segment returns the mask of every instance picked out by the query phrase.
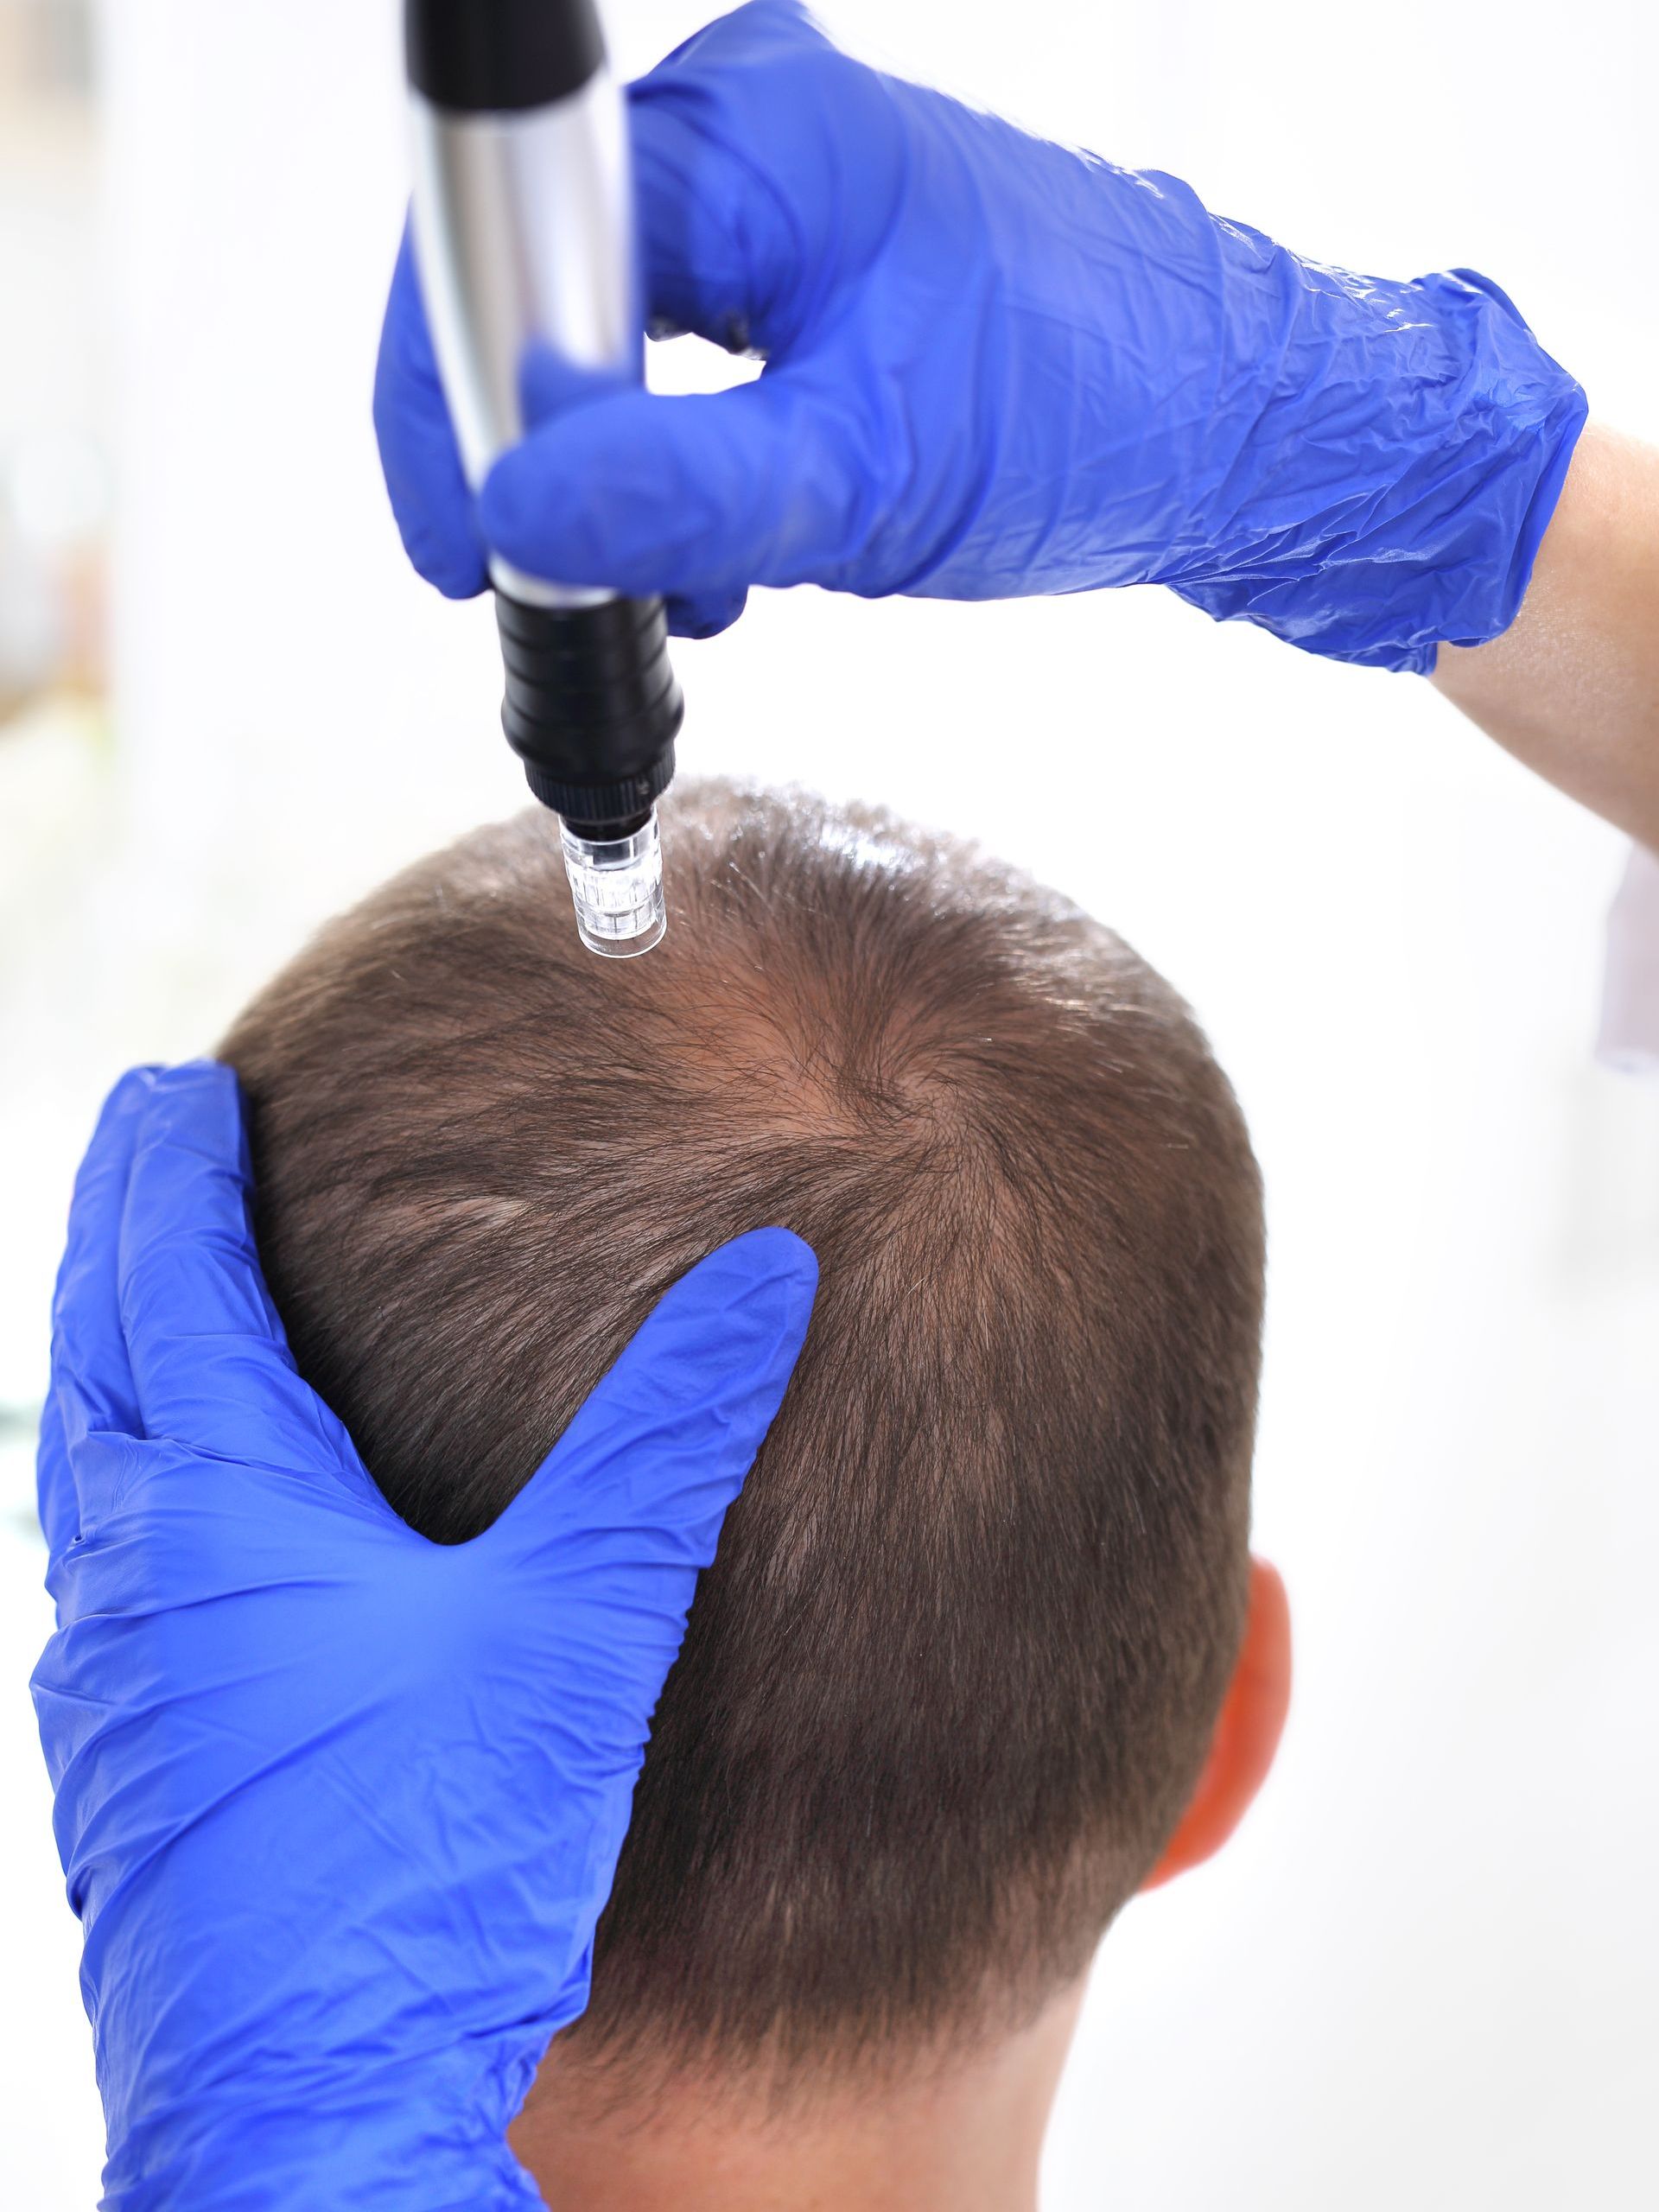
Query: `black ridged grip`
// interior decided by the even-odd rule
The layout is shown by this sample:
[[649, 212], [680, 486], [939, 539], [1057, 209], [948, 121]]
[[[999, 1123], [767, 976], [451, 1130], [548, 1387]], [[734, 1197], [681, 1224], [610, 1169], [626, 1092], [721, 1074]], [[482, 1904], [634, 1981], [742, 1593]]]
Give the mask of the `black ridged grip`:
[[522, 111], [547, 105], [581, 89], [603, 63], [606, 51], [594, 0], [405, 0], [405, 41], [408, 78], [412, 86], [439, 108], [459, 112]]
[[637, 825], [672, 779], [675, 739], [683, 717], [683, 701], [669, 656], [663, 601], [615, 599], [587, 608], [554, 609], [529, 606], [497, 591], [496, 607], [506, 680], [502, 719], [508, 741], [522, 760], [535, 798], [588, 833]]

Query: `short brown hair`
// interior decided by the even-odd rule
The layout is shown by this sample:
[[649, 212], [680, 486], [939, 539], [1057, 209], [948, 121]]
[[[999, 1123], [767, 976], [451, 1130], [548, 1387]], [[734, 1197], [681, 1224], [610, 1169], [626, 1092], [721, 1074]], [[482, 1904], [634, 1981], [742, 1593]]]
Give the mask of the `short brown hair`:
[[510, 1500], [664, 1287], [721, 1239], [767, 1223], [796, 1229], [817, 1251], [822, 1286], [801, 1366], [698, 1593], [685, 1646], [661, 1702], [595, 1963], [591, 2010], [575, 2034], [593, 2051], [850, 2060], [1027, 2012], [1075, 1974], [1166, 1841], [1199, 1770], [1241, 1637], [1263, 1262], [1259, 1180], [1236, 1102], [1184, 1004], [1118, 938], [1027, 879], [878, 814], [714, 785], [679, 792], [664, 810], [671, 925], [662, 950], [633, 963], [600, 962], [576, 945], [552, 818], [538, 812], [477, 833], [409, 870], [324, 931], [245, 1011], [223, 1046], [250, 1099], [264, 1262], [302, 1368], [345, 1420], [390, 1501], [437, 1541], [465, 1540]]

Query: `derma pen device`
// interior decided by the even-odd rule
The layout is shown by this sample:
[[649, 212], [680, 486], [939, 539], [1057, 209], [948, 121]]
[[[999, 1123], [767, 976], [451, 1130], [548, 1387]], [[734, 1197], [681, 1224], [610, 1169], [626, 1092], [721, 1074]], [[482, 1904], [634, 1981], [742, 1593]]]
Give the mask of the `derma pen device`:
[[[443, 386], [469, 480], [476, 490], [498, 455], [524, 436], [524, 372], [538, 356], [570, 367], [640, 380], [643, 362], [626, 119], [593, 0], [405, 0], [406, 51], [414, 125], [413, 219], [416, 264]], [[662, 939], [665, 923], [655, 801], [671, 781], [683, 702], [669, 659], [664, 605], [532, 577], [497, 559], [490, 563], [506, 680], [502, 725], [536, 798], [557, 814], [579, 932], [593, 951], [614, 957], [642, 953]]]

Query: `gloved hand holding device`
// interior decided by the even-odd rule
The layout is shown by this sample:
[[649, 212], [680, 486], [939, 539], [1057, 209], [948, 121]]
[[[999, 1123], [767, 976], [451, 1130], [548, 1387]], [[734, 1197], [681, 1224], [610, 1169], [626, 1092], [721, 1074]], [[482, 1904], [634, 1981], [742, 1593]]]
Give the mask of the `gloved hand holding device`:
[[1205, 208], [1185, 184], [1056, 145], [843, 56], [790, 0], [755, 0], [693, 38], [631, 89], [631, 125], [649, 308], [658, 322], [763, 352], [769, 364], [757, 383], [717, 396], [665, 397], [598, 386], [545, 396], [538, 429], [497, 465], [475, 506], [455, 457], [410, 255], [398, 262], [383, 340], [375, 414], [391, 499], [415, 566], [452, 596], [482, 588], [486, 544], [525, 571], [642, 594], [665, 593], [683, 634], [724, 627], [755, 582], [970, 599], [1163, 582], [1217, 616], [1244, 616], [1316, 652], [1396, 669], [1432, 669], [1440, 641], [1480, 642], [1514, 618], [1586, 414], [1583, 397], [1491, 283], [1466, 271], [1395, 283], [1310, 263]]
[[805, 1332], [817, 1275], [811, 1252], [788, 1231], [766, 1228], [721, 1249], [671, 1289], [519, 1497], [483, 1535], [449, 1548], [419, 1537], [385, 1505], [340, 1424], [296, 1375], [253, 1252], [240, 1102], [230, 1069], [205, 1065], [130, 1075], [111, 1095], [79, 1179], [54, 1313], [54, 1373], [41, 1450], [41, 1503], [60, 1622], [34, 1680], [71, 1898], [85, 1926], [84, 1983], [109, 2131], [105, 2204], [112, 2212], [270, 2212], [304, 2206], [482, 2212], [540, 2202], [503, 2138], [549, 2037], [585, 2003], [591, 1931], [609, 1889], [652, 1708], [680, 1643], [696, 1579], [783, 1394]]

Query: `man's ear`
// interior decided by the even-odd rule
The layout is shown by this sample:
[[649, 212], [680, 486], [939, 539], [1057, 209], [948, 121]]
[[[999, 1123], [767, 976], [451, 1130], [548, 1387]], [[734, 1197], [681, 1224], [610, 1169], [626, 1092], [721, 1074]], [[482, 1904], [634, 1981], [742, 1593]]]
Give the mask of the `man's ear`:
[[1141, 1887], [1150, 1890], [1208, 1859], [1226, 1841], [1244, 1815], [1271, 1766], [1284, 1726], [1289, 1703], [1292, 1670], [1289, 1610], [1283, 1582], [1274, 1567], [1252, 1557], [1248, 1619], [1241, 1653], [1195, 1792], [1164, 1853]]

